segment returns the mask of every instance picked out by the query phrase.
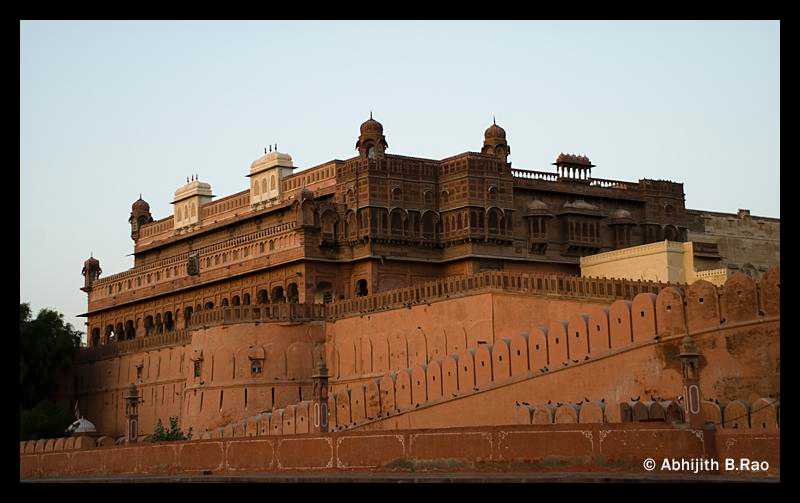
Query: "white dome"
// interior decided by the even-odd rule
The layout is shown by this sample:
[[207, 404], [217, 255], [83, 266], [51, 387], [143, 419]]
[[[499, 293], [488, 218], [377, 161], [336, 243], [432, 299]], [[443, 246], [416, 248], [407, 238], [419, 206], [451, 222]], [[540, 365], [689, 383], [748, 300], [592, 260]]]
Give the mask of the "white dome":
[[80, 418], [69, 426], [66, 431], [71, 434], [88, 433], [92, 433], [96, 432], [95, 426], [91, 422], [84, 418]]

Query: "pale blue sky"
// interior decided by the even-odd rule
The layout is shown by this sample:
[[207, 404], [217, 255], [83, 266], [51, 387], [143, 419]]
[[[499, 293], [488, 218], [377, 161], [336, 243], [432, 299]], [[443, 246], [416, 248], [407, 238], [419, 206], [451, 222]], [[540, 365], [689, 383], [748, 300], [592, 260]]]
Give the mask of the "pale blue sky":
[[594, 177], [633, 180], [646, 177], [684, 182], [687, 207], [728, 212], [748, 207], [754, 215], [779, 217], [779, 22], [185, 22], [25, 22], [21, 23], [20, 168], [20, 297], [34, 308], [55, 307], [82, 330], [86, 302], [80, 270], [91, 249], [107, 276], [132, 266], [128, 219], [131, 203], [142, 193], [157, 220], [170, 214], [172, 193], [193, 172], [211, 184], [215, 194], [222, 197], [246, 188], [248, 164], [274, 142], [302, 168], [353, 156], [359, 126], [371, 109], [384, 126], [390, 152], [438, 159], [481, 147], [483, 132], [494, 114], [507, 132], [515, 168], [546, 170], [559, 152], [586, 153], [596, 165]]

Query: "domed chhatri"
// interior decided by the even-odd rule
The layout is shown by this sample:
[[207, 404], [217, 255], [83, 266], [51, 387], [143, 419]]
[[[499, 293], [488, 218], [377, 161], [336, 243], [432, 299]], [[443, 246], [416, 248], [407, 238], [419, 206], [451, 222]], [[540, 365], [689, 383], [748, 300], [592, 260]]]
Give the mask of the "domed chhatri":
[[66, 432], [74, 436], [78, 436], [84, 434], [89, 434], [96, 433], [96, 429], [95, 425], [91, 422], [84, 418], [80, 418], [74, 422], [67, 428]]
[[384, 152], [389, 147], [383, 132], [383, 127], [381, 123], [375, 120], [372, 116], [372, 112], [370, 112], [370, 118], [361, 125], [359, 138], [356, 144], [356, 148], [362, 158], [372, 159], [383, 156]]
[[142, 198], [140, 194], [138, 199], [132, 204], [131, 211], [128, 222], [131, 226], [131, 238], [135, 240], [139, 237], [140, 228], [145, 224], [153, 221], [149, 204], [144, 200]]
[[506, 137], [506, 133], [504, 129], [496, 124], [496, 120], [493, 119], [493, 124], [486, 129], [484, 136], [484, 145], [481, 150], [482, 154], [490, 155], [495, 157], [504, 162], [508, 162], [507, 158], [510, 153], [510, 147], [507, 142]]
[[566, 154], [562, 152], [558, 156], [556, 160], [552, 165], [556, 166], [560, 177], [564, 178], [581, 179], [588, 180], [591, 176], [591, 171], [594, 166], [586, 155], [582, 155]]
[[362, 134], [372, 132], [383, 133], [383, 127], [381, 123], [374, 119], [370, 111], [370, 118], [366, 121], [360, 126], [360, 131]]
[[102, 272], [99, 260], [95, 258], [90, 253], [90, 257], [84, 262], [81, 274], [85, 277], [83, 291], [87, 292], [91, 290], [93, 282], [97, 280]]
[[493, 120], [493, 124], [488, 128], [486, 130], [484, 135], [486, 139], [506, 139], [506, 133], [504, 129], [496, 124], [496, 121]]
[[132, 205], [132, 212], [150, 212], [150, 207], [148, 203], [141, 198], [141, 193], [139, 197]]

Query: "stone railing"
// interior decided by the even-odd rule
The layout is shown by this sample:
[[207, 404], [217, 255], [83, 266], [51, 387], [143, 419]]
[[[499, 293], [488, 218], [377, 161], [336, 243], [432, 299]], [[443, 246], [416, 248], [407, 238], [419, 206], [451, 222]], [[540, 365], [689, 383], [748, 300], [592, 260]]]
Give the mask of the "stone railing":
[[240, 323], [267, 322], [296, 322], [320, 320], [324, 318], [325, 306], [321, 304], [299, 303], [277, 303], [275, 304], [261, 304], [255, 305], [218, 307], [193, 313], [189, 322], [189, 330], [193, 330], [222, 325]]
[[639, 190], [639, 184], [635, 182], [631, 182], [616, 180], [605, 179], [595, 178], [589, 178], [589, 186], [596, 187], [608, 188], [612, 188], [626, 190]]
[[80, 363], [114, 357], [140, 351], [181, 344], [188, 344], [191, 340], [190, 330], [184, 329], [170, 331], [156, 335], [152, 335], [140, 337], [130, 340], [111, 342], [100, 346], [80, 348], [77, 358]]
[[511, 169], [512, 174], [514, 177], [528, 179], [540, 180], [557, 181], [559, 177], [558, 173], [516, 169]]
[[632, 299], [636, 294], [644, 292], [657, 293], [668, 284], [649, 281], [638, 281], [622, 279], [584, 277], [552, 274], [531, 274], [487, 271], [470, 276], [456, 276], [362, 297], [344, 300], [325, 305], [326, 318], [333, 319], [370, 312], [404, 307], [411, 304], [427, 303], [448, 298], [453, 296], [477, 293], [481, 291], [499, 291], [538, 295], [552, 295], [612, 301], [618, 299]]

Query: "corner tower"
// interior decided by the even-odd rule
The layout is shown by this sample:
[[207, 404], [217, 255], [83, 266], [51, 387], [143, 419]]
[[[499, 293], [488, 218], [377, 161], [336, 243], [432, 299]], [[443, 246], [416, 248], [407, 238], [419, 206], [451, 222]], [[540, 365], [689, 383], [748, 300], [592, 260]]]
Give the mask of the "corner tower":
[[90, 258], [85, 261], [81, 274], [85, 277], [84, 287], [80, 289], [88, 293], [92, 289], [92, 285], [95, 280], [97, 280], [102, 272], [99, 261], [90, 254]]
[[146, 201], [143, 200], [140, 193], [139, 199], [133, 203], [129, 220], [131, 227], [131, 237], [135, 242], [139, 237], [140, 228], [145, 224], [153, 221], [149, 205]]
[[481, 154], [491, 155], [506, 163], [508, 162], [507, 158], [510, 154], [510, 147], [507, 142], [506, 137], [506, 133], [504, 129], [496, 124], [493, 118], [493, 123], [490, 127], [486, 129], [484, 136], [484, 144], [481, 150]]

